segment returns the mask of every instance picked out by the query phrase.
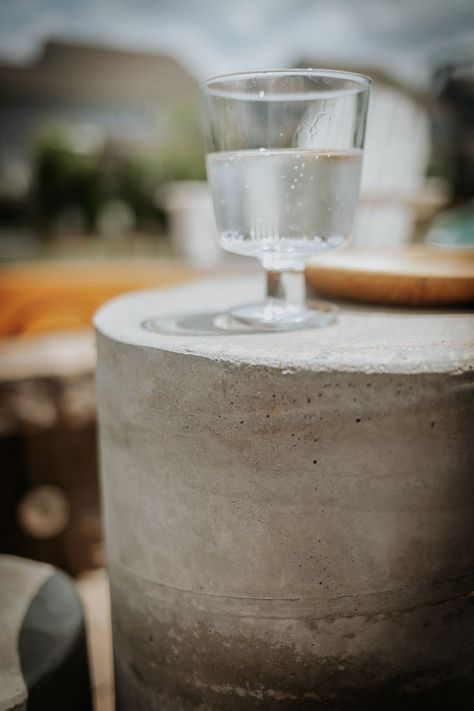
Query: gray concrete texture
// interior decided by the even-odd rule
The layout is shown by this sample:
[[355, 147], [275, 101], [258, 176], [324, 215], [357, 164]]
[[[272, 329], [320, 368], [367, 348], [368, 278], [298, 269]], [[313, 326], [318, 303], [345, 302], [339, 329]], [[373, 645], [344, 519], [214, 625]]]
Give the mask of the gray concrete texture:
[[[474, 705], [474, 437], [474, 317], [468, 313], [421, 313], [352, 307], [344, 310], [338, 324], [326, 329], [274, 334], [224, 333], [213, 327], [211, 313], [259, 296], [258, 281], [229, 281], [197, 284], [164, 292], [129, 295], [109, 303], [96, 315], [103, 496], [112, 599], [118, 708], [168, 711], [270, 709], [389, 710], [394, 709], [472, 709]], [[142, 327], [173, 312], [181, 316], [159, 323], [165, 334]]]
[[65, 574], [47, 564], [6, 555], [0, 555], [0, 711], [92, 711], [87, 653], [82, 608], [72, 581]]
[[28, 691], [21, 669], [21, 663], [18, 645], [19, 632], [31, 601], [44, 583], [55, 570], [47, 564], [34, 563], [16, 557], [1, 555], [0, 560], [0, 572], [1, 576], [0, 595], [1, 632], [0, 653], [0, 711], [22, 710], [27, 708]]

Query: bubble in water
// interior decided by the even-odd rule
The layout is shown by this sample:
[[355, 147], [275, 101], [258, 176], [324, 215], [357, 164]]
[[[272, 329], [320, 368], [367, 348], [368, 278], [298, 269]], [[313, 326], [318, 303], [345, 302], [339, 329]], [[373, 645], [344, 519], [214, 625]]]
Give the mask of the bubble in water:
[[[240, 254], [257, 255], [268, 253], [291, 255], [305, 254], [342, 243], [347, 232], [356, 198], [356, 182], [359, 173], [360, 155], [355, 153], [356, 159], [351, 163], [352, 153], [341, 152], [344, 160], [332, 157], [338, 153], [315, 148], [306, 151], [303, 159], [302, 150], [288, 148], [274, 149], [269, 147], [260, 152], [258, 142], [253, 152], [248, 150], [232, 155], [216, 154], [207, 158], [217, 207], [216, 213], [220, 220], [220, 239], [225, 248]], [[307, 184], [311, 182], [325, 185], [323, 190], [313, 189]], [[228, 170], [223, 170], [231, 156], [235, 162], [229, 162]], [[325, 239], [334, 236], [334, 245]], [[317, 236], [322, 230], [324, 239]], [[313, 164], [315, 157], [319, 165]]]

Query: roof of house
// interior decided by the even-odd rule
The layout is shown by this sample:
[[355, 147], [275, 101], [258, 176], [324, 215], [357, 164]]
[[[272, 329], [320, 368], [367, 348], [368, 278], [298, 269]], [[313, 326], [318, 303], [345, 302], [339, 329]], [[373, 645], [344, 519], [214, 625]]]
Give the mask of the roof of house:
[[36, 102], [66, 101], [70, 103], [93, 100], [109, 104], [114, 102], [149, 105], [169, 96], [196, 91], [198, 83], [178, 62], [169, 57], [158, 54], [140, 53], [98, 46], [54, 41], [49, 41], [44, 47], [42, 52], [34, 62], [24, 65], [1, 63], [0, 68], [0, 93], [2, 104], [13, 101]]

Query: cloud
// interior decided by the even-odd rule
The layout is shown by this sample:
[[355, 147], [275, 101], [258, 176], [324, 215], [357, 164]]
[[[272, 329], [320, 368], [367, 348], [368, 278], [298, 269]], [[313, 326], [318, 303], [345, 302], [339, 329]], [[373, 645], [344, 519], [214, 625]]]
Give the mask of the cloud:
[[396, 4], [391, 0], [284, 0], [172, 0], [41, 0], [0, 0], [0, 54], [17, 60], [29, 56], [50, 36], [116, 45], [132, 49], [171, 53], [199, 77], [230, 70], [282, 66], [296, 61], [303, 56], [328, 63], [360, 63], [381, 66], [415, 82], [425, 80], [437, 58], [438, 47], [440, 60], [449, 54], [449, 46], [457, 47], [459, 52], [469, 52], [469, 17], [473, 15], [472, 0], [399, 0]]

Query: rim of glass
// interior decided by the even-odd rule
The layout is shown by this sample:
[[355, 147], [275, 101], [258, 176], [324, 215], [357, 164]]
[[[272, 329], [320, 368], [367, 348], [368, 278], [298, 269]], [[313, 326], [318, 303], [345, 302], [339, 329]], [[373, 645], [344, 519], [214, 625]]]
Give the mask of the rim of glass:
[[[311, 98], [320, 98], [350, 95], [366, 91], [372, 83], [372, 79], [365, 75], [354, 72], [339, 70], [330, 70], [311, 68], [291, 68], [289, 69], [281, 69], [261, 70], [223, 74], [211, 77], [201, 82], [200, 87], [203, 92], [215, 96], [232, 99], [242, 99], [258, 101], [276, 100], [280, 101], [299, 100], [307, 100]], [[351, 81], [355, 85], [344, 89], [317, 89], [286, 94], [281, 94], [262, 92], [255, 93], [233, 89], [230, 85], [226, 88], [214, 88], [213, 85], [227, 82], [230, 84], [248, 79], [267, 78], [290, 77], [293, 76], [316, 77], [325, 77]]]

